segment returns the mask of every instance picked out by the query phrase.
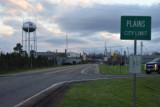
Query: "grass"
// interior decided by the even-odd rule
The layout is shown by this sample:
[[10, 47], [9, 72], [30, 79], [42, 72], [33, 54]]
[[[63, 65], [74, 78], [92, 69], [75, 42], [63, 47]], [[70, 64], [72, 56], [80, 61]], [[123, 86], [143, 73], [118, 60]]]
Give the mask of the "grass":
[[108, 65], [102, 64], [100, 65], [99, 66], [100, 71], [102, 74], [106, 74], [117, 75], [121, 75], [128, 74], [128, 66], [112, 65]]
[[[30, 67], [26, 68], [28, 67], [24, 68], [19, 68], [11, 70], [12, 69], [6, 70], [0, 70], [0, 74], [11, 74], [15, 73], [28, 72], [38, 70], [50, 68], [57, 67], [61, 67], [57, 65], [54, 66], [42, 67], [38, 67], [28, 68]], [[64, 64], [64, 66], [65, 66], [65, 65]]]
[[[124, 75], [129, 74], [129, 69], [127, 65], [122, 66], [118, 65], [110, 65], [103, 64], [99, 65], [100, 72], [103, 74], [116, 75]], [[144, 71], [144, 67], [143, 66], [145, 65], [142, 65], [141, 69], [142, 68], [141, 72], [142, 70], [142, 74]]]
[[[132, 90], [131, 83], [131, 79], [118, 79], [114, 80], [102, 80], [94, 81], [83, 83], [73, 84], [66, 94], [65, 94], [63, 99], [58, 103], [57, 107], [131, 107], [132, 103], [131, 104], [132, 98], [131, 100], [132, 93], [131, 88]], [[160, 103], [160, 87], [159, 82], [160, 84], [160, 78], [158, 77], [146, 77], [144, 78], [138, 78], [137, 81], [137, 107], [159, 107]]]

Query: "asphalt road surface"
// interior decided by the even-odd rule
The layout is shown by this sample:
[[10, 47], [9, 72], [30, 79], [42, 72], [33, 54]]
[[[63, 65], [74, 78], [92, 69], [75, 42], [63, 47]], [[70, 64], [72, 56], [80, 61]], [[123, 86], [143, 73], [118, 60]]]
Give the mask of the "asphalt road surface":
[[79, 65], [63, 67], [53, 68], [47, 69], [43, 71], [41, 70], [34, 72], [20, 73], [16, 74], [6, 75], [0, 76], [0, 107], [12, 107], [16, 105], [26, 99], [45, 89], [55, 83], [61, 82], [64, 81], [76, 80], [89, 79], [93, 79], [101, 77], [102, 76], [98, 73], [97, 66], [98, 65], [85, 64], [87, 65]]

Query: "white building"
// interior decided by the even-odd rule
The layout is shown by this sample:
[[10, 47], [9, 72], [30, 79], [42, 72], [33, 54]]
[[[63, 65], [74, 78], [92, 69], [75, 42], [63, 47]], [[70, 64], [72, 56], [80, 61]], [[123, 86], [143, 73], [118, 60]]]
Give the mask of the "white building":
[[73, 52], [69, 52], [68, 51], [67, 56], [64, 61], [64, 64], [80, 64], [82, 62], [81, 55], [78, 53]]

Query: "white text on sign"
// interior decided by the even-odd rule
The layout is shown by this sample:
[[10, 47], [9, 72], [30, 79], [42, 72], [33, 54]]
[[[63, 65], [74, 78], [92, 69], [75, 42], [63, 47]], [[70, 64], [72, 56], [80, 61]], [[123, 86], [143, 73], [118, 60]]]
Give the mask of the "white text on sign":
[[137, 27], [137, 28], [141, 27], [139, 28], [145, 28], [145, 21], [143, 20], [133, 20], [135, 21], [131, 20], [127, 20], [126, 25], [128, 27], [133, 28]]

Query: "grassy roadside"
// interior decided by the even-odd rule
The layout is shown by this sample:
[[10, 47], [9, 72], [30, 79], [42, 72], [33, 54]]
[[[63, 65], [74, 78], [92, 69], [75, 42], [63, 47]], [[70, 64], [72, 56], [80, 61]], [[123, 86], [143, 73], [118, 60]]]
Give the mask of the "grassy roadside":
[[102, 74], [106, 74], [117, 75], [121, 75], [128, 74], [128, 66], [112, 65], [108, 65], [102, 64], [100, 66], [99, 64], [99, 69]]
[[[39, 67], [31, 68], [27, 68], [17, 69], [19, 68], [12, 70], [0, 70], [0, 75], [7, 74], [12, 74], [16, 73], [27, 72], [39, 70], [47, 69], [57, 67], [62, 67], [60, 66], [50, 66], [46, 67]], [[66, 66], [65, 64], [64, 66]]]
[[[73, 84], [66, 94], [65, 94], [63, 99], [61, 101], [57, 106], [58, 107], [131, 107], [131, 88], [132, 90], [131, 83], [131, 79], [118, 79], [114, 80], [104, 80], [94, 81], [83, 83]], [[160, 103], [160, 84], [159, 86], [160, 78], [158, 77], [147, 77], [143, 78], [138, 78], [137, 81], [137, 107], [159, 107]]]
[[[117, 65], [108, 65], [103, 64], [99, 65], [99, 71], [103, 74], [116, 75], [124, 75], [129, 74], [129, 69], [127, 65], [123, 66]], [[144, 65], [142, 65], [141, 70], [143, 74], [144, 72]]]

